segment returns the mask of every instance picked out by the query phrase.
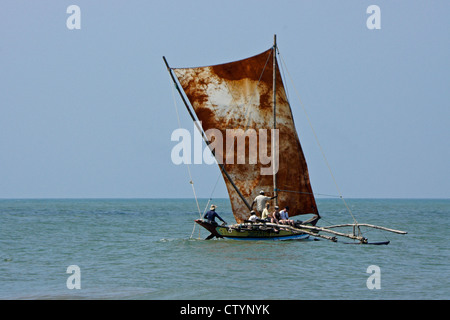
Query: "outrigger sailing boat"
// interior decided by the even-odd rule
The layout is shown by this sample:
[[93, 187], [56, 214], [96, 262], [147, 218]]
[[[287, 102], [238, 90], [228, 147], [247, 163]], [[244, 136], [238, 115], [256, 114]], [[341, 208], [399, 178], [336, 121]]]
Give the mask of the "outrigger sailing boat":
[[[354, 239], [357, 243], [368, 244], [367, 239], [361, 235], [359, 227], [364, 226], [402, 234], [407, 232], [372, 225], [356, 223], [323, 227], [316, 226], [320, 216], [311, 186], [306, 162], [295, 127], [291, 108], [285, 91], [276, 56], [277, 51], [276, 36], [274, 36], [274, 45], [269, 49], [255, 56], [234, 62], [204, 67], [186, 68], [171, 68], [164, 56], [165, 64], [187, 110], [218, 163], [226, 185], [236, 223], [231, 225], [222, 225], [212, 224], [202, 219], [194, 220], [212, 234], [207, 239], [215, 237], [242, 240], [270, 240], [305, 239], [311, 236], [336, 241], [338, 236]], [[281, 225], [264, 221], [252, 222], [247, 220], [252, 207], [250, 203], [261, 190], [276, 196], [274, 205], [289, 206], [289, 216], [312, 214], [312, 218], [304, 222], [296, 221], [294, 225]], [[236, 164], [234, 160], [238, 157], [238, 148], [231, 147], [214, 144], [210, 132], [220, 132], [225, 138], [228, 129], [234, 129], [236, 139], [244, 139], [246, 150], [261, 151], [263, 147], [269, 149], [272, 160], [271, 168], [261, 162], [250, 161], [249, 156]], [[256, 136], [257, 148], [251, 149], [250, 140], [247, 144], [249, 128]], [[331, 229], [346, 226], [353, 226], [353, 234], [342, 233]], [[267, 130], [271, 130], [271, 145], [263, 145], [262, 134], [267, 134]], [[390, 242], [381, 242], [375, 244], [386, 244]]]

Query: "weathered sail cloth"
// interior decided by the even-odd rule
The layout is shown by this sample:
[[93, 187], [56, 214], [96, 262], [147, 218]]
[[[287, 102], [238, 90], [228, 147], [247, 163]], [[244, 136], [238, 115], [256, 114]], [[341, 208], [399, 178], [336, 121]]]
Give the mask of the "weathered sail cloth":
[[[214, 149], [217, 161], [224, 164], [225, 169], [247, 202], [251, 204], [256, 195], [263, 189], [268, 197], [274, 194], [273, 174], [272, 141], [271, 133], [274, 126], [273, 105], [273, 48], [260, 54], [240, 61], [211, 66], [191, 68], [172, 68], [177, 77], [199, 120], [209, 140], [214, 143], [209, 146]], [[277, 184], [278, 194], [279, 207], [290, 206], [290, 216], [318, 212], [310, 184], [307, 166], [298, 137], [281, 77], [277, 66], [276, 79], [276, 127], [279, 131], [276, 147], [279, 151], [278, 156]], [[250, 216], [249, 210], [225, 175], [223, 175], [228, 191], [235, 219], [239, 223]], [[236, 141], [245, 141], [245, 157], [241, 156], [243, 151], [238, 148], [239, 143], [229, 144], [231, 137], [236, 137]], [[223, 138], [223, 143], [217, 142]], [[220, 130], [221, 137], [217, 134]]]

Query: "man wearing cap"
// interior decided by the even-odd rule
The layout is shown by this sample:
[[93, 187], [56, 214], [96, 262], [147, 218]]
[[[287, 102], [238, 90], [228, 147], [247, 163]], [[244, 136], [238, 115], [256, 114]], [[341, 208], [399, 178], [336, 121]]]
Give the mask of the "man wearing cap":
[[226, 224], [226, 223], [215, 211], [215, 209], [218, 207], [215, 205], [211, 205], [210, 210], [204, 215], [203, 219], [207, 219], [209, 223], [213, 224], [217, 224], [217, 222], [215, 220], [216, 217], [224, 223]]
[[272, 198], [265, 196], [265, 194], [263, 190], [261, 190], [259, 195], [256, 197], [255, 198], [251, 206], [252, 209], [254, 205], [256, 202], [256, 210], [260, 213], [262, 213], [265, 207], [266, 202], [277, 197], [277, 196], [272, 197]]
[[252, 222], [257, 222], [258, 218], [258, 216], [256, 216], [256, 214], [254, 210], [252, 210], [251, 213], [251, 215], [248, 220]]
[[279, 207], [277, 206], [275, 206], [275, 210], [272, 214], [271, 218], [271, 222], [274, 223], [279, 224], [281, 219], [281, 216], [279, 211]]

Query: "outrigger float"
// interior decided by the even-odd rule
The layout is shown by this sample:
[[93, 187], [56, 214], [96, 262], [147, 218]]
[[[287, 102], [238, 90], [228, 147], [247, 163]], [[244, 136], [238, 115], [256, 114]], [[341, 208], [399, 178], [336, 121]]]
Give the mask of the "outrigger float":
[[[288, 100], [277, 59], [278, 47], [274, 35], [274, 45], [269, 49], [252, 57], [228, 63], [203, 67], [185, 68], [170, 68], [165, 56], [163, 58], [173, 82], [192, 120], [217, 161], [227, 188], [236, 224], [228, 225], [216, 225], [202, 219], [194, 221], [211, 233], [206, 239], [219, 238], [227, 238], [237, 240], [261, 240], [324, 239], [336, 242], [339, 237], [349, 238], [360, 244], [388, 244], [389, 241], [369, 243], [367, 238], [363, 237], [360, 227], [367, 227], [400, 234], [406, 234], [406, 232], [368, 224], [358, 223], [341, 195], [340, 195], [355, 223], [321, 227], [315, 226], [321, 217], [318, 210], [311, 185], [306, 161], [295, 126], [291, 106]], [[273, 193], [275, 205], [290, 206], [289, 216], [312, 214], [313, 218], [304, 222], [296, 221], [294, 225], [275, 224], [264, 221], [251, 222], [247, 220], [252, 209], [250, 203], [261, 189], [268, 194]], [[226, 137], [229, 129], [233, 130], [234, 138], [244, 146], [244, 160], [233, 140], [232, 146], [217, 143], [221, 138]], [[271, 161], [269, 165], [268, 158], [261, 162], [261, 153], [265, 147]], [[336, 231], [339, 227], [349, 227], [353, 229], [350, 234]], [[260, 161], [249, 161], [259, 151]], [[264, 138], [270, 137], [270, 144]]]

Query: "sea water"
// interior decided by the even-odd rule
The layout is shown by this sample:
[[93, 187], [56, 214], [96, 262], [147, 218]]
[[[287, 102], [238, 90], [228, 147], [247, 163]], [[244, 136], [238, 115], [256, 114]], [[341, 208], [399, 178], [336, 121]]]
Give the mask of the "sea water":
[[[162, 299], [166, 300], [245, 299], [257, 300], [276, 299], [316, 300], [325, 299], [450, 299], [449, 236], [450, 200], [357, 199], [347, 199], [347, 205], [358, 222], [379, 225], [407, 231], [406, 236], [370, 229], [362, 229], [369, 241], [390, 241], [389, 245], [370, 245], [344, 244], [352, 240], [345, 239], [336, 243], [327, 240], [313, 241], [237, 241], [220, 239], [204, 240], [210, 234], [193, 223], [210, 203], [207, 199], [199, 200], [199, 210], [194, 199], [2, 199], [0, 203], [0, 299]], [[353, 218], [340, 199], [318, 199], [317, 204], [322, 216], [319, 226], [354, 222]], [[229, 199], [216, 199], [217, 211], [229, 224], [234, 222]], [[70, 289], [69, 279], [75, 275], [68, 266], [78, 266], [78, 288]]]

